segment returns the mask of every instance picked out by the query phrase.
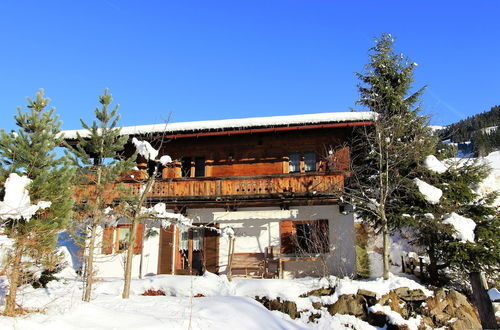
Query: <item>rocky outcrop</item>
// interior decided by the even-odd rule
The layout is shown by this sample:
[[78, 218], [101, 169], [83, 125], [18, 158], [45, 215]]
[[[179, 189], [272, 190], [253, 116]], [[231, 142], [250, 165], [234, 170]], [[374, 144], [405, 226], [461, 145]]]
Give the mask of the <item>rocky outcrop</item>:
[[454, 290], [438, 289], [433, 296], [427, 297], [422, 290], [402, 287], [391, 291], [379, 298], [375, 292], [361, 289], [355, 294], [341, 295], [335, 303], [330, 305], [323, 305], [318, 297], [334, 294], [330, 288], [317, 290], [309, 292], [309, 296], [314, 296], [311, 311], [297, 311], [297, 307], [294, 302], [277, 299], [269, 299], [265, 297], [256, 297], [255, 299], [260, 302], [268, 309], [280, 311], [287, 314], [294, 319], [302, 312], [308, 313], [310, 323], [321, 316], [320, 311], [326, 309], [331, 315], [340, 314], [352, 315], [375, 326], [390, 329], [443, 328], [456, 330], [469, 329], [481, 329], [481, 324], [477, 310], [467, 299], [464, 295]]
[[421, 313], [425, 315], [424, 322], [431, 327], [441, 327], [445, 326], [455, 330], [470, 329], [481, 329], [481, 324], [477, 310], [473, 305], [469, 303], [466, 297], [462, 294], [454, 290], [438, 289], [433, 297], [427, 298], [425, 302], [426, 304]]

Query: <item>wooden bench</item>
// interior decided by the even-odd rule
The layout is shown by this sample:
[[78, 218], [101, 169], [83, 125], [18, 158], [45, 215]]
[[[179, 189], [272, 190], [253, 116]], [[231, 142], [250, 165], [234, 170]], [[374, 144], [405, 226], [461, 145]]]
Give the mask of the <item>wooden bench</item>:
[[236, 276], [255, 277], [262, 278], [265, 273], [265, 253], [234, 253], [231, 262], [229, 266], [229, 276]]

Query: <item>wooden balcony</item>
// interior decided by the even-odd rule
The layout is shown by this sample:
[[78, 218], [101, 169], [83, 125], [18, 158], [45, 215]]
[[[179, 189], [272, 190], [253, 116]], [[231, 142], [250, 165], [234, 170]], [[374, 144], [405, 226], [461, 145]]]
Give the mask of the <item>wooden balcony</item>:
[[[218, 177], [178, 178], [165, 179], [157, 181], [148, 195], [150, 198], [168, 202], [205, 201], [242, 200], [257, 199], [275, 199], [336, 197], [343, 189], [345, 176], [341, 173], [319, 173], [305, 174], [285, 174], [258, 176]], [[138, 194], [143, 182], [126, 181], [126, 185], [132, 194]]]

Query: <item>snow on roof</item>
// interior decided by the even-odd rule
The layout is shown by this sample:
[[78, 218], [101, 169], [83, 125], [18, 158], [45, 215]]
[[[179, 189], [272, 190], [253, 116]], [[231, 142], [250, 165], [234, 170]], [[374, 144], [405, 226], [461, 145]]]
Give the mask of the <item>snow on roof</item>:
[[[331, 123], [366, 121], [374, 121], [377, 115], [373, 112], [331, 112], [329, 113], [323, 113], [281, 116], [259, 117], [236, 119], [214, 120], [157, 124], [122, 127], [121, 132], [124, 135], [135, 135], [164, 132], [175, 133], [193, 131], [204, 131], [217, 130], [238, 129], [264, 127], [271, 127], [297, 125]], [[66, 130], [62, 132], [66, 139], [76, 139], [77, 132], [83, 137], [87, 136], [88, 130]]]

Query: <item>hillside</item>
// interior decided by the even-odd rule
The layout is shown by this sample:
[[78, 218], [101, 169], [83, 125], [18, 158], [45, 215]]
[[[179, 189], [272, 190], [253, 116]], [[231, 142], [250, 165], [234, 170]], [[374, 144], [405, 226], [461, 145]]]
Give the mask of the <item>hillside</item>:
[[491, 152], [500, 148], [500, 130], [497, 129], [500, 124], [500, 106], [497, 105], [492, 107], [489, 111], [483, 112], [467, 118], [456, 123], [449, 125], [441, 130], [440, 134], [443, 140], [451, 140], [451, 142], [460, 144], [461, 143], [472, 142], [472, 152], [477, 156], [484, 156]]

